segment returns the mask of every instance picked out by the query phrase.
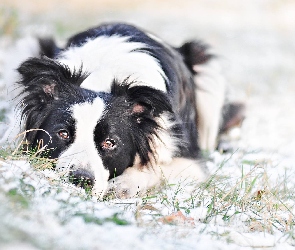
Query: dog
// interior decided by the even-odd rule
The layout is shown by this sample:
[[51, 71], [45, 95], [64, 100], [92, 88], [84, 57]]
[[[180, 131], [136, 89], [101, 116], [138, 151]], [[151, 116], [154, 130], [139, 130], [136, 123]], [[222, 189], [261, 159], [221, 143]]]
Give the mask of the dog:
[[[160, 183], [163, 178], [192, 177], [198, 181], [204, 181], [207, 175], [205, 167], [200, 162], [202, 150], [214, 150], [219, 132], [241, 112], [235, 112], [228, 117], [229, 109], [225, 102], [225, 81], [219, 72], [212, 67], [215, 57], [208, 52], [208, 46], [198, 41], [187, 42], [178, 48], [172, 47], [157, 37], [134, 26], [122, 23], [107, 23], [72, 36], [63, 48], [59, 48], [52, 39], [39, 39], [40, 56], [28, 58], [17, 69], [21, 77], [18, 83], [23, 89], [22, 98], [20, 104], [26, 137], [31, 149], [46, 148], [41, 155], [58, 160], [55, 169], [63, 174], [72, 182], [85, 188], [91, 188], [93, 194], [100, 198], [114, 191], [118, 198], [133, 197]], [[225, 122], [222, 117], [227, 117]]]

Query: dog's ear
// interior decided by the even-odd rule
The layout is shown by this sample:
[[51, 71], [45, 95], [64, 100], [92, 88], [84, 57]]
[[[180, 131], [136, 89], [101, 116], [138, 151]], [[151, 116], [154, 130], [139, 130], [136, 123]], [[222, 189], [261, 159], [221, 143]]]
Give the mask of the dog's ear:
[[[34, 128], [38, 128], [46, 118], [50, 110], [51, 105], [55, 103], [58, 99], [67, 98], [70, 96], [78, 96], [81, 82], [85, 79], [81, 69], [75, 72], [71, 72], [69, 68], [53, 60], [46, 57], [42, 57], [40, 58], [30, 58], [21, 64], [19, 68], [17, 69], [21, 77], [18, 83], [24, 87], [21, 95], [24, 95], [19, 105], [22, 112], [22, 118], [25, 118], [25, 129]], [[36, 132], [31, 132], [28, 138], [32, 142]]]
[[167, 96], [167, 94], [162, 91], [146, 86], [135, 85], [133, 82], [129, 83], [123, 82], [125, 83], [120, 83], [114, 82], [112, 86], [111, 93], [115, 96], [124, 96], [129, 103], [132, 103], [131, 108], [131, 115], [149, 114], [154, 117], [158, 117], [161, 113], [166, 112], [172, 113], [172, 107], [171, 102]]
[[154, 117], [158, 117], [161, 113], [166, 112], [172, 113], [172, 108], [170, 100], [167, 97], [166, 93], [156, 89], [144, 86], [134, 86], [130, 88], [128, 88], [127, 95], [130, 101], [135, 104], [132, 107], [132, 114], [137, 115], [144, 114], [148, 113]]
[[17, 69], [21, 76], [19, 83], [24, 86], [24, 92], [29, 96], [34, 97], [35, 101], [45, 104], [49, 103], [56, 99], [59, 99], [60, 95], [65, 94], [74, 86], [79, 86], [86, 77], [82, 72], [82, 68], [77, 71], [72, 72], [68, 67], [46, 57], [40, 58], [31, 58], [22, 63], [18, 69]]

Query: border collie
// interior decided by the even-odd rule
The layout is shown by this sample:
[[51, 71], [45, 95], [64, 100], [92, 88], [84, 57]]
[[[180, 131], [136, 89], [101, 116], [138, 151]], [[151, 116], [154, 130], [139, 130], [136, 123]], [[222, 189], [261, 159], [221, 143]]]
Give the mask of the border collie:
[[133, 26], [120, 23], [103, 24], [71, 37], [64, 48], [58, 48], [51, 39], [40, 40], [41, 56], [29, 58], [19, 66], [18, 71], [22, 77], [19, 83], [24, 89], [21, 103], [24, 128], [27, 132], [26, 137], [32, 149], [46, 147], [45, 157], [57, 158], [56, 170], [63, 173], [74, 183], [83, 187], [91, 187], [94, 194], [100, 197], [111, 191], [115, 191], [117, 197], [131, 197], [159, 183], [162, 178], [192, 177], [202, 182], [206, 177], [206, 171], [197, 160], [200, 156], [200, 149], [212, 150], [216, 145], [216, 139], [222, 124], [221, 118], [224, 101], [225, 84], [219, 73], [208, 66], [215, 59], [207, 50], [207, 46], [199, 42], [189, 42], [178, 48], [172, 47], [158, 38]]

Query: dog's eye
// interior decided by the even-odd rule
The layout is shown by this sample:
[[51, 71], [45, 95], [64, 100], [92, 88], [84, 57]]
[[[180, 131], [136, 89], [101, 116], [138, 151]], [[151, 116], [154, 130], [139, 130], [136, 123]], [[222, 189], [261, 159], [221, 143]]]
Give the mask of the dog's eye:
[[101, 147], [102, 150], [112, 150], [116, 148], [116, 144], [114, 140], [112, 139], [107, 138], [106, 140], [102, 142]]
[[68, 140], [70, 137], [69, 132], [65, 130], [60, 130], [58, 133], [59, 137], [64, 140]]

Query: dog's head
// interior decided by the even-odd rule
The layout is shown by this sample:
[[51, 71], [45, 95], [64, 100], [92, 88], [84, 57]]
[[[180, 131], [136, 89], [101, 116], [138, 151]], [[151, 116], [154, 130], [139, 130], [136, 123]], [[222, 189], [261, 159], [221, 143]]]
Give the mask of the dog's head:
[[[170, 102], [165, 93], [145, 86], [139, 86], [134, 83], [128, 83], [128, 79], [121, 84], [115, 80], [110, 93], [95, 92], [79, 87], [87, 76], [82, 69], [72, 72], [65, 66], [44, 56], [43, 58], [32, 58], [23, 63], [18, 69], [22, 77], [19, 83], [24, 86], [24, 96], [22, 100], [22, 112], [26, 130], [31, 131], [27, 133], [27, 139], [33, 148], [43, 145], [47, 148], [45, 156], [58, 159], [56, 167], [58, 171], [64, 172], [66, 176], [73, 178], [73, 182], [81, 182], [82, 187], [88, 185], [93, 186], [96, 192], [103, 192], [106, 188], [108, 179], [120, 175], [127, 167], [132, 166], [137, 162], [142, 166], [146, 166], [157, 158], [155, 152], [157, 147], [161, 147], [171, 128], [171, 118], [172, 110]], [[173, 154], [173, 145], [169, 145], [163, 154]]]

